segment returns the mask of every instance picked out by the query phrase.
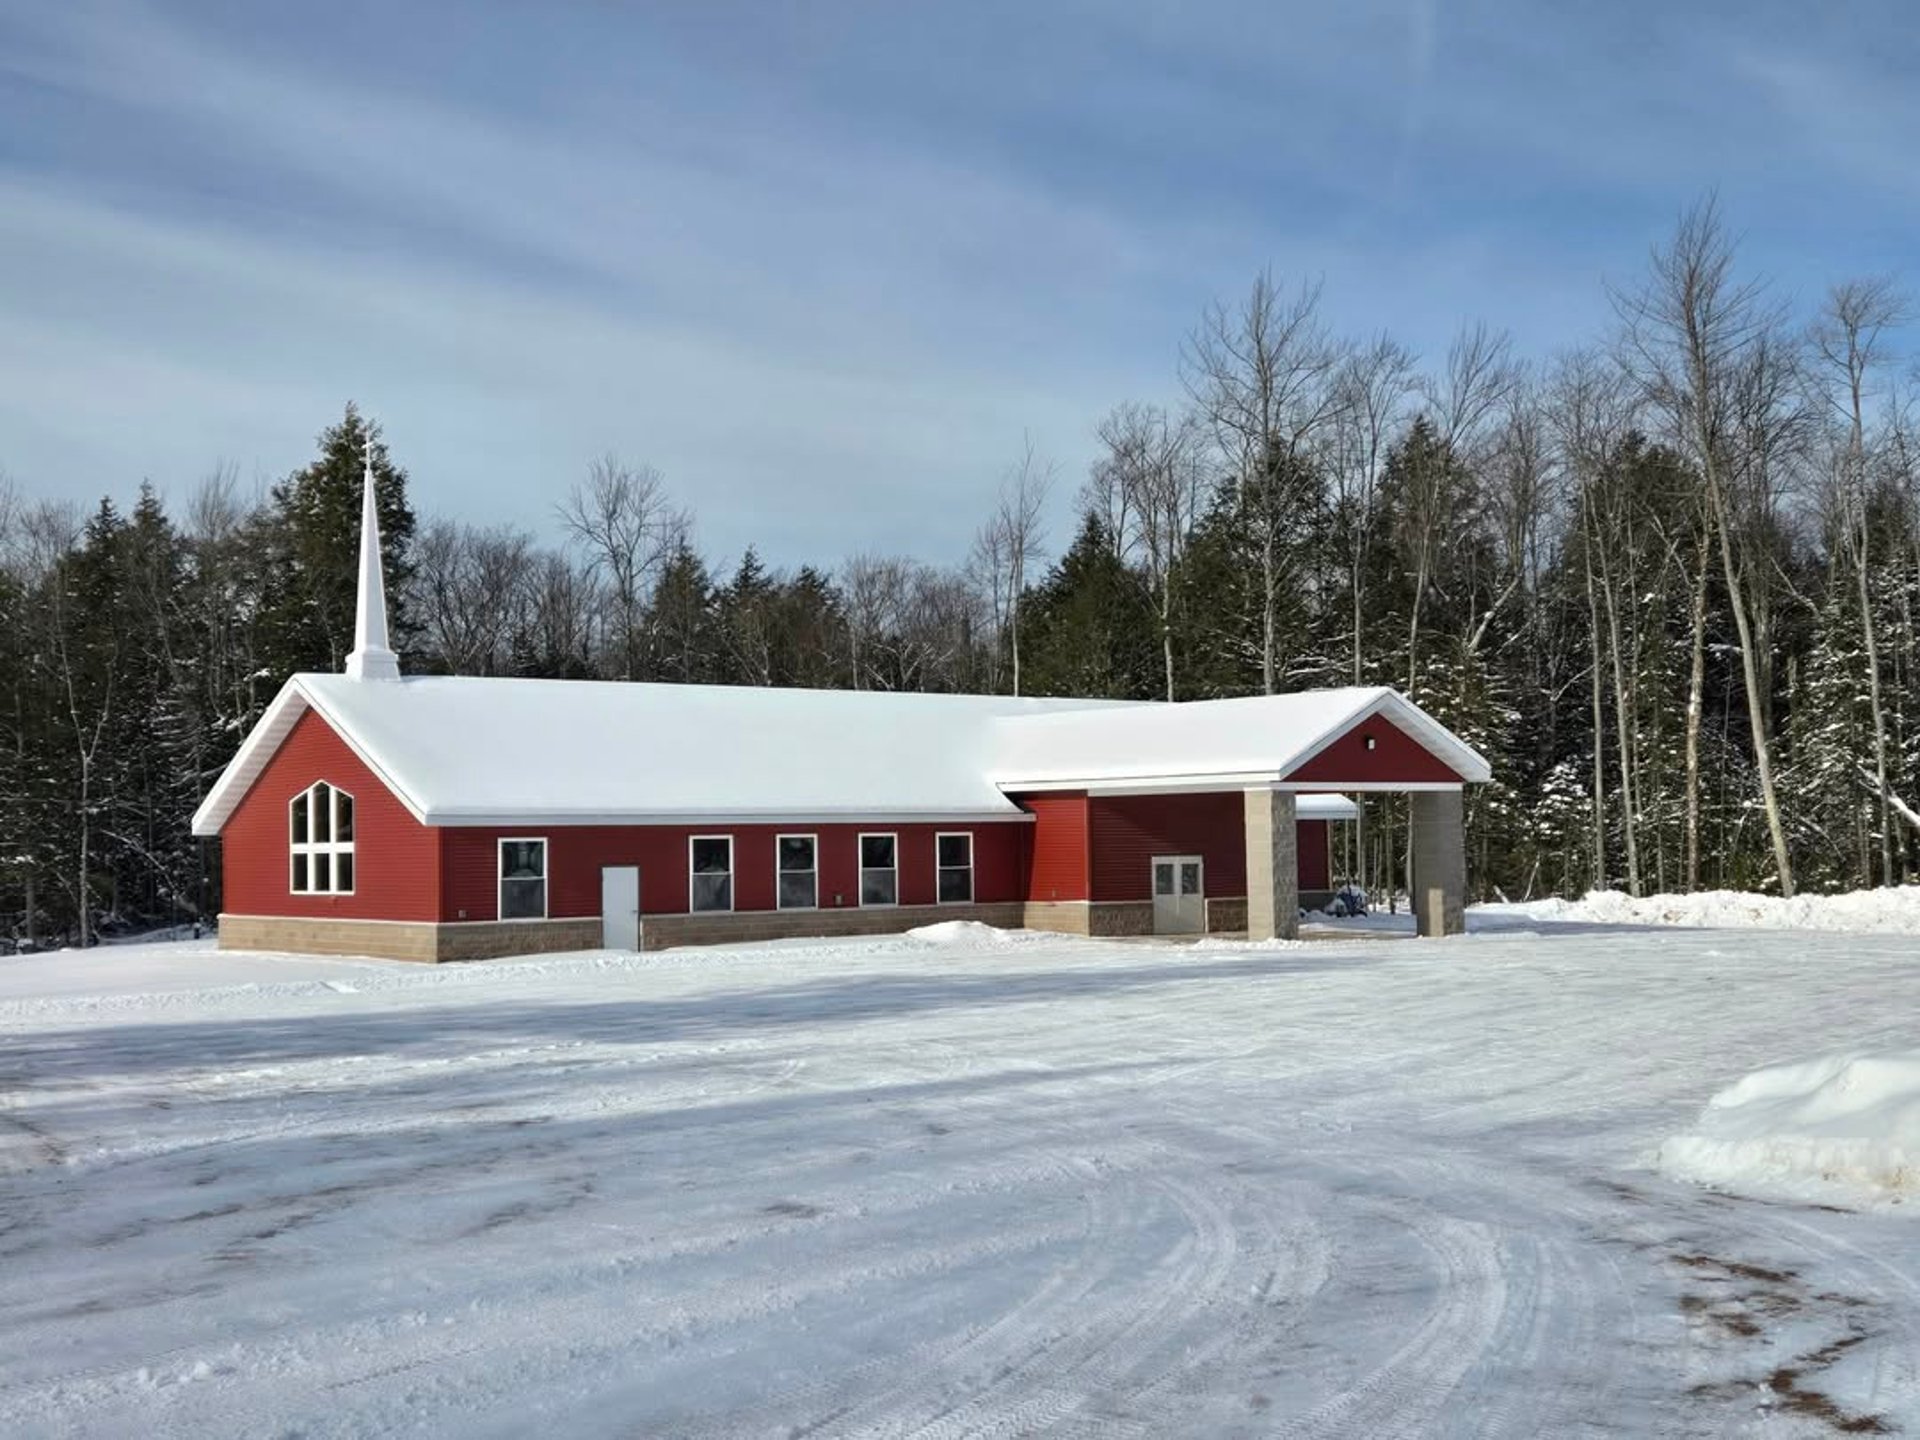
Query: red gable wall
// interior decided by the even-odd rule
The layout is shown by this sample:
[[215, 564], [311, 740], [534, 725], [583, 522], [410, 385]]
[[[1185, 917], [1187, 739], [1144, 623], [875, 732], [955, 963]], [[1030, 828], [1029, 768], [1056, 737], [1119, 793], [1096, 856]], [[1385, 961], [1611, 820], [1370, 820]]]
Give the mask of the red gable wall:
[[[1333, 789], [1355, 784], [1462, 783], [1461, 777], [1396, 725], [1376, 715], [1361, 722], [1314, 757], [1283, 778], [1293, 783], [1324, 783]], [[1367, 737], [1373, 737], [1377, 745], [1371, 751], [1366, 748]]]
[[[300, 718], [222, 829], [223, 909], [231, 914], [429, 921], [438, 918], [439, 850], [437, 834], [417, 821], [317, 712], [309, 711]], [[289, 801], [320, 779], [347, 791], [355, 800], [355, 894], [342, 896], [294, 895], [289, 889]]]

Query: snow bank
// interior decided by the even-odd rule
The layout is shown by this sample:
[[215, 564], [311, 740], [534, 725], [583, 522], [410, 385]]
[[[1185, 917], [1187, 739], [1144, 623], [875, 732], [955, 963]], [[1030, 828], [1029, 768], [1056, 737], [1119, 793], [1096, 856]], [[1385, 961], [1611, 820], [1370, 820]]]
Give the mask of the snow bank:
[[1016, 933], [975, 921], [956, 920], [912, 928], [904, 933], [912, 939], [938, 945], [1005, 945], [1013, 942]]
[[1667, 925], [1710, 928], [1799, 929], [1838, 932], [1920, 934], [1920, 886], [1906, 886], [1827, 895], [1802, 895], [1789, 900], [1743, 892], [1719, 891], [1635, 898], [1618, 891], [1593, 891], [1577, 902], [1558, 899], [1474, 906], [1477, 915], [1546, 921], [1633, 925]]
[[1920, 1195], [1920, 1049], [1870, 1054], [1842, 1054], [1755, 1071], [1711, 1099], [1693, 1133], [1666, 1140], [1658, 1154], [1659, 1167], [1674, 1178], [1731, 1190], [1879, 1207], [1900, 1205]]

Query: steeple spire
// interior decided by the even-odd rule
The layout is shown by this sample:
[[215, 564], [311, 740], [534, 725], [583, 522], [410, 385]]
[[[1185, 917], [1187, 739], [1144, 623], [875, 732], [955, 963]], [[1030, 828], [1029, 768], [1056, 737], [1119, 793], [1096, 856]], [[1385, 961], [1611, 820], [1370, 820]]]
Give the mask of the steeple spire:
[[355, 644], [345, 663], [345, 674], [352, 679], [387, 680], [401, 678], [396, 655], [388, 647], [387, 616], [374, 476], [372, 466], [372, 440], [370, 435], [366, 446], [356, 607]]

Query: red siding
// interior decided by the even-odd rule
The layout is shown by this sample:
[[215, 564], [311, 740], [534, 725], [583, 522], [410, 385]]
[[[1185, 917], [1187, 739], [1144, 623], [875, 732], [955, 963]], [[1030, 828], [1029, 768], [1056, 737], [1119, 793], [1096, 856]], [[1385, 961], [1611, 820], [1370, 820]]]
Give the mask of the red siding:
[[1036, 901], [1081, 901], [1089, 899], [1089, 799], [1083, 791], [1016, 796], [1016, 801], [1036, 817], [1027, 837], [1024, 898]]
[[977, 904], [1018, 900], [1027, 825], [1016, 823], [942, 825], [561, 826], [449, 827], [441, 832], [444, 882], [439, 893], [442, 920], [493, 920], [497, 909], [497, 845], [502, 836], [548, 839], [548, 915], [558, 918], [598, 915], [600, 904], [600, 869], [611, 864], [640, 867], [643, 914], [685, 913], [689, 903], [689, 839], [695, 835], [732, 835], [734, 842], [734, 909], [767, 911], [775, 906], [775, 839], [782, 833], [815, 834], [820, 907], [855, 906], [858, 901], [858, 836], [864, 832], [897, 834], [898, 896], [903, 905], [932, 904], [936, 898], [935, 835], [965, 831], [974, 835], [974, 898]]
[[[439, 887], [439, 847], [435, 832], [418, 823], [319, 715], [310, 710], [300, 718], [222, 830], [223, 908], [232, 914], [428, 921], [436, 918]], [[345, 896], [293, 895], [289, 888], [289, 801], [320, 779], [354, 795], [356, 893]]]
[[[1335, 788], [1357, 784], [1426, 783], [1460, 783], [1461, 777], [1402, 730], [1385, 719], [1378, 716], [1358, 723], [1353, 729], [1284, 778], [1295, 783], [1323, 783]], [[1368, 736], [1376, 740], [1376, 748], [1370, 751], [1365, 747]]]
[[1204, 887], [1210, 897], [1245, 895], [1245, 804], [1243, 794], [1237, 792], [1154, 796], [1095, 797], [1090, 801], [1091, 897], [1094, 901], [1125, 901], [1151, 898], [1151, 858], [1156, 855], [1199, 854], [1205, 862]]
[[1301, 820], [1297, 822], [1298, 886], [1302, 891], [1331, 889], [1330, 838], [1329, 822], [1322, 820]]

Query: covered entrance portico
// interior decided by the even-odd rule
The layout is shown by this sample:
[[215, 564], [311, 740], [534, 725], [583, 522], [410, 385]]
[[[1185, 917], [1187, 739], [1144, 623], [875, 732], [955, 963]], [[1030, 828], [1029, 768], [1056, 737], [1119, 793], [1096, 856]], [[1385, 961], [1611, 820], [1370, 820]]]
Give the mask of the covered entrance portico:
[[[1433, 937], [1464, 933], [1466, 884], [1463, 787], [1429, 782], [1408, 788], [1412, 826], [1410, 897], [1418, 935]], [[1247, 935], [1251, 939], [1297, 938], [1300, 912], [1299, 865], [1295, 850], [1299, 829], [1296, 817], [1302, 793], [1278, 784], [1248, 788], [1245, 793], [1245, 831], [1247, 890]], [[1353, 788], [1379, 790], [1399, 788], [1375, 784]]]
[[[1178, 706], [1142, 706], [1108, 716], [1100, 754], [1082, 744], [1050, 755], [1040, 746], [998, 784], [1035, 818], [1028, 850], [1026, 925], [1097, 936], [1241, 931], [1254, 940], [1297, 937], [1302, 902], [1318, 907], [1332, 896], [1326, 820], [1351, 816], [1350, 793], [1406, 793], [1411, 807], [1412, 905], [1419, 935], [1440, 936], [1463, 931], [1466, 891], [1463, 786], [1491, 778], [1484, 758], [1395, 692], [1375, 689], [1211, 702], [1200, 724]], [[1224, 755], [1242, 763], [1209, 771], [1204, 765]]]

